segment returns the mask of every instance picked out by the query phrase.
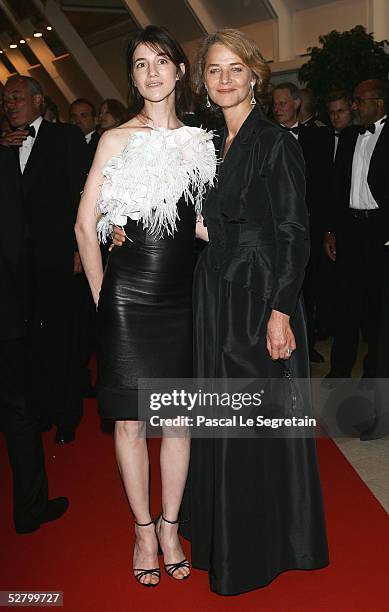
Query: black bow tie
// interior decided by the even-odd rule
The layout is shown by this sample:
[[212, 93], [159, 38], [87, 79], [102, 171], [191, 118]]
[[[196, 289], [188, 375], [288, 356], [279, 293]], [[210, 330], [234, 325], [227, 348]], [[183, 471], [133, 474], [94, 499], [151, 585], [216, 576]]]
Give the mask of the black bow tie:
[[25, 128], [28, 132], [29, 136], [32, 136], [30, 137], [35, 138], [36, 134], [35, 126], [29, 125]]
[[367, 131], [371, 133], [372, 134], [374, 134], [376, 130], [375, 124], [373, 123], [371, 124], [370, 124], [366, 127], [362, 126], [360, 127], [359, 132], [360, 135], [364, 135]]
[[298, 135], [300, 130], [300, 125], [292, 127], [283, 126], [286, 130], [296, 135]]
[[28, 131], [28, 135], [32, 137], [33, 138], [35, 138], [36, 134], [36, 132], [35, 127], [31, 125], [28, 125], [23, 128], [17, 127], [19, 128], [14, 128], [13, 132], [14, 131], [20, 130], [24, 131]]

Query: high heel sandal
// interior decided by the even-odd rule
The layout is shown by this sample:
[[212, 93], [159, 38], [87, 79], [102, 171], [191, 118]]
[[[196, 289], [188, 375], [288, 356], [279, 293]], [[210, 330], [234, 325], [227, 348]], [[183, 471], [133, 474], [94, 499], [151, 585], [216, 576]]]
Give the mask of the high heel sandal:
[[[185, 557], [181, 562], [168, 564], [164, 564], [164, 568], [166, 573], [172, 578], [176, 580], [184, 580], [190, 577], [190, 572], [186, 575], [180, 578], [175, 578], [173, 573], [182, 568], [191, 569], [188, 561]], [[156, 534], [158, 542], [158, 555], [163, 554], [163, 551], [161, 547], [159, 535], [158, 530], [157, 523], [159, 523], [159, 528], [161, 525], [162, 520], [169, 524], [173, 525], [181, 523], [186, 521], [175, 520], [177, 521], [170, 521], [164, 517], [162, 513], [156, 518]]]
[[[160, 567], [157, 568], [149, 569], [133, 568], [133, 572], [139, 572], [136, 574], [134, 574], [135, 579], [144, 587], [155, 587], [159, 585], [160, 579]], [[140, 581], [146, 575], [154, 576], [158, 578], [158, 582], [154, 583], [145, 583]], [[152, 519], [149, 523], [141, 524], [135, 521], [135, 525], [139, 527], [145, 527], [156, 523]], [[158, 535], [157, 537], [159, 547]]]

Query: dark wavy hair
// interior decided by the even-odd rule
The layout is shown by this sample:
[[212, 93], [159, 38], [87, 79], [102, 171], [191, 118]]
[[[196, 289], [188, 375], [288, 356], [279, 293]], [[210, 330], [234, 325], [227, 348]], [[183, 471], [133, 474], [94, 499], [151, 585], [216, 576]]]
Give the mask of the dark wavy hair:
[[[177, 68], [179, 79], [176, 84], [176, 90], [175, 103], [177, 116], [181, 119], [191, 108], [190, 71], [189, 61], [185, 53], [180, 45], [166, 28], [150, 25], [145, 28], [135, 31], [129, 42], [127, 50], [127, 65], [129, 84], [129, 110], [131, 118], [137, 115], [142, 109], [144, 105], [144, 100], [135, 86], [133, 80], [133, 56], [136, 49], [139, 44], [145, 44], [156, 52], [161, 53], [167, 56]], [[180, 64], [185, 64], [185, 73], [183, 74], [180, 68]]]

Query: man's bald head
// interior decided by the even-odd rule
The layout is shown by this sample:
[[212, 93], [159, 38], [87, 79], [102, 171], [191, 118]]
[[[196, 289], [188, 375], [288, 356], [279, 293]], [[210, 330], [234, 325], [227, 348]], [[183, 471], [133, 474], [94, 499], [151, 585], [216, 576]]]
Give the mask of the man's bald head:
[[3, 103], [4, 111], [10, 124], [14, 128], [21, 128], [29, 124], [41, 115], [43, 100], [43, 92], [39, 83], [31, 77], [17, 75], [9, 78], [6, 83], [3, 90]]

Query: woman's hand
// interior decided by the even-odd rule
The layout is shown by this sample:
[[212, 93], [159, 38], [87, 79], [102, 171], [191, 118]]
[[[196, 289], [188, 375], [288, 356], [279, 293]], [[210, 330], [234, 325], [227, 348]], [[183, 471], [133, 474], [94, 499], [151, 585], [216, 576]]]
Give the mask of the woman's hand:
[[336, 261], [336, 239], [335, 235], [331, 232], [326, 232], [324, 239], [324, 249], [327, 256], [327, 257], [333, 261]]
[[79, 253], [80, 252], [74, 252], [73, 269], [73, 274], [75, 275], [80, 274], [83, 270], [81, 260]]
[[116, 246], [120, 247], [124, 244], [125, 240], [125, 233], [123, 229], [122, 228], [115, 225], [113, 229], [112, 243], [109, 248], [109, 251], [111, 251], [115, 245]]
[[196, 227], [195, 234], [196, 238], [200, 239], [207, 242], [209, 241], [208, 232], [207, 228], [204, 226], [203, 217], [201, 216], [197, 219], [196, 223]]
[[296, 348], [295, 338], [290, 326], [289, 316], [276, 310], [272, 310], [272, 312], [268, 322], [267, 331], [267, 349], [270, 355], [273, 360], [282, 359], [289, 359], [292, 353]]

